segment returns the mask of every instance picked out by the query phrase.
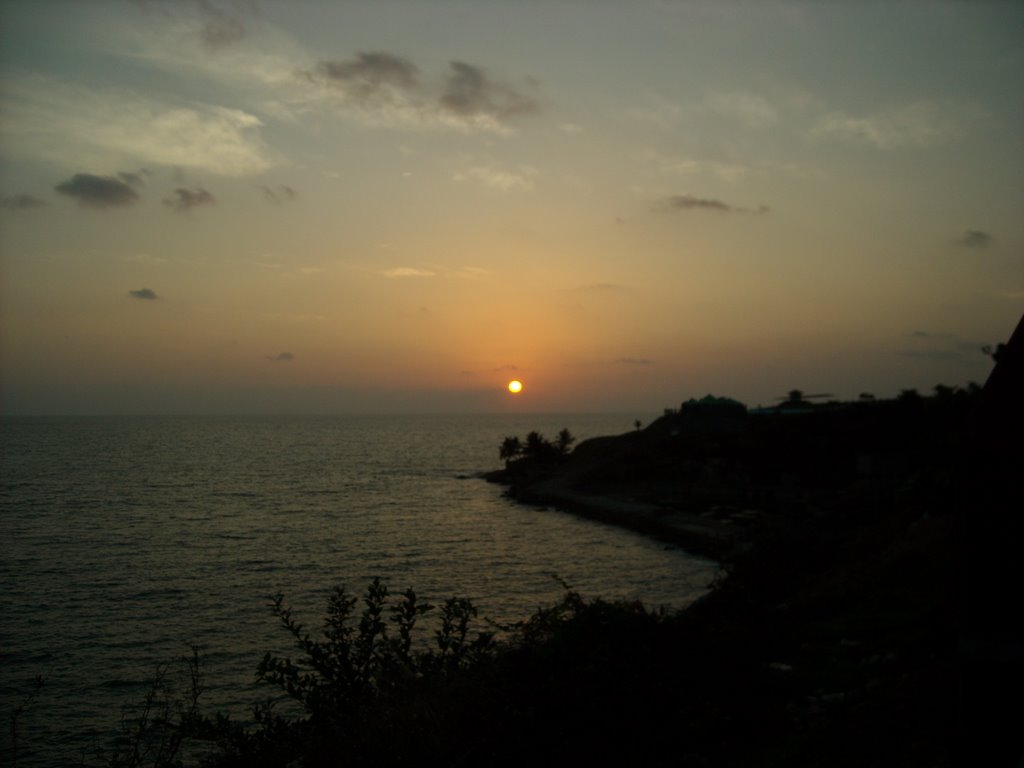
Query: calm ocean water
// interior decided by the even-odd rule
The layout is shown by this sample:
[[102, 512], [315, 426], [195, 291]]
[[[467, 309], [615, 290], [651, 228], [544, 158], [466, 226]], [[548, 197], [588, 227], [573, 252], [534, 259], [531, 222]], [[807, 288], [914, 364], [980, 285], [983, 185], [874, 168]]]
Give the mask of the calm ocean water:
[[4, 718], [3, 755], [10, 758], [9, 715], [26, 695], [35, 674], [45, 677], [44, 687], [18, 721], [19, 766], [73, 763], [105, 744], [117, 729], [122, 706], [139, 700], [156, 667], [188, 653], [188, 644], [198, 644], [204, 661], [206, 707], [242, 716], [273, 692], [254, 683], [255, 666], [265, 651], [292, 652], [287, 639], [268, 610], [268, 595], [281, 592], [307, 626], [318, 627], [327, 593], [339, 583], [359, 592], [377, 575], [397, 592], [410, 586], [434, 604], [452, 595], [471, 597], [483, 616], [504, 622], [521, 619], [562, 596], [554, 573], [588, 597], [643, 599], [646, 604], [681, 608], [703, 593], [715, 572], [714, 564], [627, 532], [562, 513], [519, 506], [502, 497], [501, 489], [472, 475], [497, 466], [500, 439], [536, 429], [553, 438], [563, 426], [582, 438], [628, 431], [633, 421], [628, 416], [565, 416], [301, 417], [140, 417], [8, 419], [0, 422], [0, 706]]

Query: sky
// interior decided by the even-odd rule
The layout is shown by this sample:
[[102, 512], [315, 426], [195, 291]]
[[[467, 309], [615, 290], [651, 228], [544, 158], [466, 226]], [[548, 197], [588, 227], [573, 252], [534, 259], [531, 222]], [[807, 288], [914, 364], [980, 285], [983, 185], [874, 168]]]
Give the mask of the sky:
[[[582, 2], [528, 0], [81, 2], [0, 1], [0, 412], [7, 414], [117, 414], [427, 412], [654, 412], [709, 393], [767, 406], [794, 388], [846, 399], [984, 382], [993, 362], [980, 349], [1006, 340], [1024, 311], [1024, 6], [1014, 2]], [[505, 390], [511, 378], [525, 385], [517, 396]]]

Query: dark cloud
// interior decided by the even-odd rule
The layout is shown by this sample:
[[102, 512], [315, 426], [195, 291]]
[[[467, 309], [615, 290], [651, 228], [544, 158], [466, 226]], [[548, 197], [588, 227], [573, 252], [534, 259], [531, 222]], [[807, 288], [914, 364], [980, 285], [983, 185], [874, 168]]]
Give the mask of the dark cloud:
[[642, 358], [623, 357], [616, 360], [615, 362], [617, 363], [636, 366], [651, 366], [655, 364], [653, 360]]
[[201, 32], [202, 42], [211, 50], [217, 50], [238, 41], [245, 36], [245, 27], [241, 19], [220, 9], [207, 0], [201, 0], [200, 5], [205, 20]]
[[130, 290], [129, 295], [134, 298], [145, 300], [154, 300], [158, 299], [157, 294], [152, 290], [148, 288], [143, 288], [135, 290]]
[[276, 355], [268, 356], [267, 355], [267, 359], [276, 362], [289, 362], [295, 359], [294, 354], [289, 352], [281, 352]]
[[206, 190], [201, 188], [197, 188], [193, 190], [183, 188], [179, 188], [174, 191], [174, 196], [164, 200], [164, 204], [170, 207], [177, 212], [187, 212], [194, 208], [215, 203], [215, 199], [213, 195]]
[[676, 211], [706, 211], [722, 213], [754, 213], [763, 214], [769, 211], [768, 207], [762, 205], [755, 209], [751, 209], [735, 206], [716, 199], [700, 198], [688, 195], [674, 195], [669, 197], [658, 207], [663, 210]]
[[349, 103], [366, 108], [388, 106], [395, 106], [410, 110], [422, 118], [470, 121], [487, 118], [486, 127], [494, 128], [493, 122], [520, 114], [538, 111], [538, 102], [521, 87], [494, 80], [480, 67], [462, 61], [452, 61], [440, 82], [423, 79], [417, 66], [404, 57], [384, 52], [364, 52], [351, 59], [321, 61], [306, 76], [312, 80], [331, 84], [341, 89]]
[[344, 87], [355, 98], [362, 101], [373, 101], [390, 90], [409, 91], [414, 90], [418, 84], [418, 68], [407, 59], [391, 54], [382, 52], [358, 53], [357, 58], [341, 61], [325, 61], [318, 64], [317, 73], [329, 81]]
[[993, 241], [992, 235], [988, 232], [977, 230], [967, 230], [963, 236], [956, 241], [961, 246], [973, 248], [984, 248], [990, 246]]
[[3, 208], [10, 210], [28, 210], [46, 206], [44, 201], [29, 194], [22, 193], [4, 197], [0, 203]]
[[82, 173], [76, 174], [70, 179], [55, 186], [56, 191], [74, 198], [84, 207], [105, 208], [131, 205], [138, 199], [138, 195], [132, 187], [119, 178], [100, 176]]
[[464, 62], [452, 61], [450, 65], [451, 70], [447, 76], [439, 103], [444, 110], [463, 117], [482, 115], [500, 118], [537, 111], [539, 106], [534, 99], [509, 85], [491, 80], [481, 68]]
[[267, 200], [274, 203], [280, 204], [292, 201], [297, 197], [297, 192], [292, 188], [286, 185], [280, 185], [276, 187], [262, 186], [261, 188]]

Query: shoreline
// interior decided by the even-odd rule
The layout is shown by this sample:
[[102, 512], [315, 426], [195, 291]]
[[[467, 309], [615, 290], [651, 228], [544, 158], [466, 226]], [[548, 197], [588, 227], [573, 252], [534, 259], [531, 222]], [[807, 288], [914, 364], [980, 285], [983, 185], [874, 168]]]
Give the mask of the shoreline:
[[655, 500], [643, 500], [626, 493], [585, 493], [572, 488], [569, 483], [556, 477], [516, 481], [507, 470], [496, 470], [482, 475], [487, 482], [504, 486], [504, 495], [517, 503], [540, 508], [553, 508], [560, 512], [634, 531], [663, 543], [682, 549], [695, 556], [713, 560], [725, 567], [751, 549], [756, 535], [753, 524], [755, 513], [748, 510], [737, 515], [733, 510], [713, 508], [701, 513], [687, 512]]

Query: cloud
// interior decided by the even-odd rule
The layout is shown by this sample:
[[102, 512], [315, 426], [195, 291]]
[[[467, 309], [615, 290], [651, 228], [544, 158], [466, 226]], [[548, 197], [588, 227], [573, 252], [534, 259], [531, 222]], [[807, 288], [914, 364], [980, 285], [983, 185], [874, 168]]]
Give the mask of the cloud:
[[432, 277], [435, 273], [430, 271], [409, 267], [399, 267], [391, 269], [385, 270], [379, 273], [390, 279], [411, 278], [419, 278]]
[[150, 173], [144, 169], [137, 172], [119, 172], [117, 176], [120, 180], [129, 185], [135, 187], [144, 186], [144, 175]]
[[448, 71], [438, 79], [424, 77], [417, 66], [407, 58], [386, 52], [358, 53], [355, 58], [336, 61], [321, 61], [310, 71], [304, 72], [307, 82], [329, 85], [335, 95], [340, 95], [342, 107], [357, 108], [365, 118], [388, 124], [441, 125], [467, 130], [508, 131], [505, 123], [508, 119], [540, 110], [538, 102], [522, 88], [494, 79], [481, 67], [461, 61], [450, 61]]
[[504, 191], [519, 189], [527, 190], [533, 187], [532, 177], [537, 175], [537, 170], [529, 166], [522, 166], [515, 170], [505, 170], [492, 165], [484, 165], [471, 167], [454, 175], [453, 179], [460, 182], [465, 181], [475, 181], [487, 187]]
[[644, 358], [640, 358], [625, 357], [615, 360], [616, 363], [634, 366], [651, 366], [655, 365], [655, 361]]
[[140, 288], [142, 289], [131, 290], [128, 292], [131, 297], [143, 300], [157, 300], [158, 298], [157, 294], [152, 290], [148, 288]]
[[937, 146], [948, 143], [961, 135], [962, 130], [956, 122], [933, 104], [926, 102], [919, 102], [905, 106], [865, 116], [851, 116], [841, 112], [832, 112], [820, 118], [810, 131], [814, 138], [824, 138], [870, 145], [882, 150], [891, 150], [903, 148], [923, 148]]
[[439, 102], [443, 110], [467, 118], [481, 117], [500, 120], [508, 117], [537, 111], [540, 107], [535, 100], [510, 85], [492, 80], [483, 69], [464, 62], [452, 61]]
[[450, 276], [457, 278], [473, 280], [480, 280], [488, 277], [493, 273], [489, 270], [478, 267], [465, 265], [450, 272]]
[[751, 209], [735, 206], [716, 199], [700, 198], [687, 194], [668, 196], [656, 209], [666, 211], [705, 211], [721, 213], [740, 214], [752, 213], [761, 214], [767, 213], [770, 209], [766, 206], [762, 205], [755, 209]]
[[410, 61], [402, 57], [383, 52], [358, 53], [356, 58], [343, 61], [324, 61], [319, 63], [317, 71], [329, 81], [342, 87], [357, 101], [371, 102], [395, 92], [410, 91], [415, 90], [420, 82], [418, 68]]
[[75, 175], [70, 179], [55, 186], [56, 191], [76, 199], [82, 207], [102, 208], [125, 206], [133, 204], [138, 198], [138, 194], [127, 184], [118, 178], [114, 177], [81, 173]]
[[991, 234], [987, 232], [979, 230], [967, 230], [962, 237], [955, 242], [959, 245], [971, 248], [987, 248], [992, 244], [993, 238]]
[[267, 200], [276, 204], [281, 204], [295, 200], [297, 196], [297, 192], [292, 187], [285, 185], [280, 185], [276, 187], [260, 186]]
[[710, 161], [700, 161], [684, 157], [667, 157], [655, 152], [644, 153], [644, 161], [653, 164], [660, 173], [671, 175], [690, 175], [705, 174], [730, 183], [734, 183], [750, 173], [752, 169], [743, 165]]
[[516, 365], [510, 364], [504, 364], [506, 365], [499, 366], [493, 369], [493, 372], [514, 372], [520, 370]]
[[275, 355], [268, 355], [267, 359], [273, 362], [289, 362], [295, 359], [295, 354], [288, 352], [281, 352]]
[[200, 7], [204, 20], [200, 33], [201, 39], [205, 46], [211, 50], [218, 50], [242, 39], [245, 34], [245, 27], [241, 19], [222, 10], [213, 5], [209, 0], [200, 0]]
[[[33, 76], [9, 79], [4, 84], [5, 118], [2, 126], [4, 143], [14, 152], [36, 156], [61, 165], [77, 164], [97, 166], [132, 163], [147, 167], [164, 166], [198, 170], [228, 176], [241, 176], [261, 173], [271, 166], [268, 150], [259, 133], [264, 123], [256, 116], [242, 110], [190, 102], [185, 106], [154, 99], [147, 94], [120, 89], [87, 88], [69, 85], [52, 78]], [[140, 180], [142, 174], [131, 174]]]
[[181, 213], [187, 212], [194, 208], [206, 205], [211, 205], [215, 203], [215, 197], [208, 191], [202, 188], [197, 188], [193, 190], [182, 188], [177, 188], [174, 192], [173, 197], [163, 200], [164, 204], [171, 208], [175, 211]]
[[44, 201], [32, 195], [24, 193], [20, 193], [3, 197], [0, 201], [0, 207], [14, 211], [29, 210], [41, 207], [47, 205]]

